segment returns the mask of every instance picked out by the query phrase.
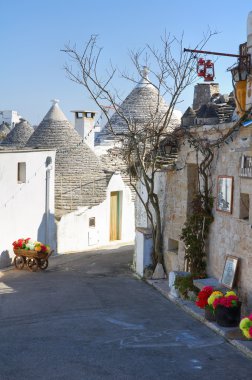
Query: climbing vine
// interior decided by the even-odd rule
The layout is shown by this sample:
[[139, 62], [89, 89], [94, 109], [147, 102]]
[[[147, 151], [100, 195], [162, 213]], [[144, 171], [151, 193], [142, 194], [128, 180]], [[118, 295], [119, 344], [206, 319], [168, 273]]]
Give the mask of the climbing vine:
[[[211, 212], [205, 208], [206, 198], [202, 194], [198, 193], [192, 202], [192, 213], [187, 219], [182, 230], [181, 238], [185, 244], [185, 259], [187, 260], [189, 269], [191, 273], [197, 274], [200, 276], [205, 275], [206, 265], [206, 255], [205, 242], [208, 235], [209, 230], [210, 226], [213, 221], [213, 217]], [[208, 208], [213, 207], [213, 197], [208, 195]]]

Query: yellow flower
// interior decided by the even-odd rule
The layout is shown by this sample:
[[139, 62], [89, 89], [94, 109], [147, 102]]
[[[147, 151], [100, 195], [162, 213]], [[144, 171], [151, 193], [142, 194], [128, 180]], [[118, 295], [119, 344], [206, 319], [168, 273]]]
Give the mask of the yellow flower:
[[220, 291], [214, 291], [214, 293], [213, 291], [211, 295], [218, 295], [223, 296], [223, 293]]
[[251, 338], [249, 331], [250, 330], [242, 330], [243, 333], [246, 338]]
[[223, 296], [223, 293], [219, 291], [214, 291], [210, 296], [208, 299], [208, 303], [209, 305], [213, 305], [213, 303], [215, 299]]
[[233, 291], [228, 291], [227, 293], [226, 291], [225, 297], [232, 296], [230, 295], [234, 296], [237, 296], [235, 292]]
[[248, 330], [249, 326], [250, 328], [250, 324], [251, 320], [250, 322], [249, 318], [246, 317], [241, 320], [239, 325], [240, 329], [245, 330], [243, 329]]

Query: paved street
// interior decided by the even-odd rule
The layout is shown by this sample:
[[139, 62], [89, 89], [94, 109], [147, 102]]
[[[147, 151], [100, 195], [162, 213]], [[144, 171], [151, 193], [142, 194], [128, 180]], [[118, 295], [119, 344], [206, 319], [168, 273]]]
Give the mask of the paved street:
[[14, 270], [3, 272], [0, 279], [0, 380], [57, 379], [63, 380], [134, 379], [205, 379], [238, 380], [251, 378], [252, 361], [244, 356], [221, 337], [194, 319], [164, 297], [153, 288], [136, 278], [129, 269], [132, 258], [132, 247], [126, 246], [119, 249], [114, 249], [77, 254], [72, 254], [51, 258], [47, 271], [32, 273], [25, 270], [20, 271]]

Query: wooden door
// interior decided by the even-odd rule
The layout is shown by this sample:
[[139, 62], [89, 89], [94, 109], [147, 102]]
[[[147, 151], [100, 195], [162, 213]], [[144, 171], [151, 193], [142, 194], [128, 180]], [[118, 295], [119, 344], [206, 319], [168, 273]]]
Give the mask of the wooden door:
[[111, 241], [115, 240], [119, 240], [121, 238], [120, 235], [121, 216], [120, 207], [120, 193], [118, 192], [111, 192], [110, 199], [110, 239]]

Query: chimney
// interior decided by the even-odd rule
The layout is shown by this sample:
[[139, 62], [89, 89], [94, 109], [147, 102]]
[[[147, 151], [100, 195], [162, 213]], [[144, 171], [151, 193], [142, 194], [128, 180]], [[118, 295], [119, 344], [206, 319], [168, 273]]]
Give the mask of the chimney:
[[211, 98], [213, 94], [218, 93], [219, 93], [219, 84], [217, 83], [202, 83], [204, 84], [199, 84], [195, 85], [194, 90], [193, 109], [194, 110], [195, 110], [199, 109], [202, 105], [207, 104], [209, 103]]
[[94, 131], [95, 118], [96, 112], [92, 111], [74, 110], [76, 111], [70, 111], [74, 113], [75, 117], [75, 128], [85, 143], [93, 150], [94, 150], [94, 137], [95, 129]]

